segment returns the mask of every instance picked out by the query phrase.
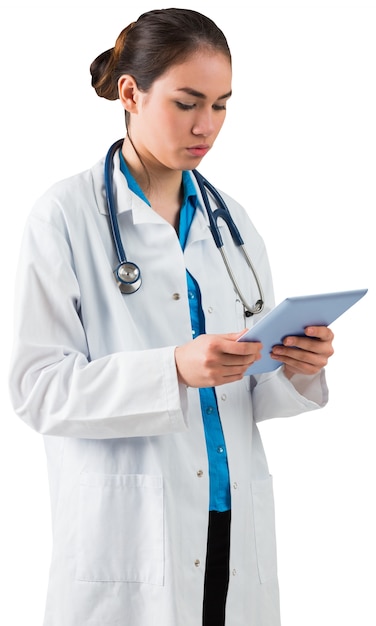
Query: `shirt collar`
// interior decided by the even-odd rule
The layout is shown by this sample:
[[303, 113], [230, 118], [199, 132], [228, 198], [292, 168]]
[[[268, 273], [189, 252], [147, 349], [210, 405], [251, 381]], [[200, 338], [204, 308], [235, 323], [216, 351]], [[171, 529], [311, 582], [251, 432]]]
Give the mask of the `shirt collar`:
[[190, 175], [187, 171], [183, 171], [182, 177], [183, 187], [183, 200], [180, 212], [179, 227], [179, 240], [182, 247], [184, 249], [187, 241], [188, 235], [193, 219], [198, 202], [197, 192]]
[[120, 161], [120, 169], [123, 174], [126, 178], [129, 189], [139, 197], [150, 206], [150, 203], [143, 192], [141, 188], [138, 184], [136, 180], [131, 173], [127, 165], [121, 150], [119, 151]]
[[196, 208], [198, 203], [198, 198], [196, 189], [191, 176], [188, 171], [183, 171], [182, 176], [183, 188], [184, 190], [183, 205], [189, 200], [194, 208]]
[[[184, 249], [197, 205], [198, 205], [198, 198], [196, 189], [189, 171], [182, 171], [183, 195], [183, 199], [180, 212], [179, 229], [179, 238], [182, 248]], [[119, 152], [120, 160], [120, 169], [126, 179], [129, 189], [150, 206], [152, 206], [134, 177], [131, 173], [128, 167], [121, 151]]]

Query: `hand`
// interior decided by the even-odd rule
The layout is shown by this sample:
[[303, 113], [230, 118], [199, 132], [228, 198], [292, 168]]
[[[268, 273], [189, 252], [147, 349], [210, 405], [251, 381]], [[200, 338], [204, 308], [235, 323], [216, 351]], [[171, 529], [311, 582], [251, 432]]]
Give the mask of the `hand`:
[[283, 345], [274, 346], [271, 353], [271, 357], [284, 363], [284, 373], [289, 379], [294, 374], [298, 373], [311, 375], [316, 373], [326, 366], [329, 358], [334, 352], [332, 344], [334, 336], [332, 331], [328, 328], [324, 326], [310, 326], [305, 329], [305, 337], [296, 337], [292, 336], [286, 337], [283, 341]]
[[175, 358], [179, 381], [191, 387], [211, 387], [239, 380], [243, 377], [248, 367], [261, 358], [261, 352], [262, 344], [258, 342], [239, 342], [235, 341], [245, 332], [215, 335], [201, 335], [184, 345], [177, 347], [175, 351]]

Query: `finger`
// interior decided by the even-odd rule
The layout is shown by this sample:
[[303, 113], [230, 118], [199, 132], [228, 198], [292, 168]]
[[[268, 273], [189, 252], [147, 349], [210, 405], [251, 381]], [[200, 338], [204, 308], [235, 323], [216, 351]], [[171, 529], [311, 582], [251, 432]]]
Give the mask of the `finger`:
[[222, 349], [225, 354], [238, 355], [243, 355], [245, 356], [254, 354], [262, 349], [262, 345], [261, 342], [255, 342], [257, 341], [249, 342], [239, 342], [228, 339], [228, 336], [221, 336], [225, 337], [223, 342]]
[[304, 373], [315, 373], [327, 365], [329, 356], [331, 356], [327, 354], [310, 352], [299, 348], [287, 348], [283, 346], [276, 346], [271, 355], [272, 358], [292, 367], [298, 368], [298, 370]]
[[251, 354], [244, 355], [224, 354], [221, 362], [224, 367], [228, 368], [232, 367], [245, 368], [245, 369], [261, 358], [261, 353], [262, 352], [258, 351]]
[[246, 328], [236, 333], [225, 333], [222, 335], [216, 335], [217, 339], [227, 342], [232, 345], [227, 345], [226, 351], [234, 352], [238, 354], [246, 353], [248, 350], [252, 350], [251, 346], [256, 344], [261, 345], [260, 341], [237, 341], [250, 329]]
[[320, 339], [316, 337], [309, 338], [303, 337], [288, 337], [283, 340], [283, 345], [287, 347], [294, 347], [315, 354], [324, 354], [330, 356], [334, 353], [331, 341], [325, 341]]
[[242, 335], [246, 333], [248, 329], [242, 329], [244, 330], [234, 333], [227, 333], [220, 335], [222, 338], [227, 339], [231, 341], [237, 341]]
[[306, 335], [311, 337], [315, 337], [324, 341], [332, 341], [334, 337], [334, 335], [331, 329], [325, 326], [309, 326], [305, 328], [305, 333]]

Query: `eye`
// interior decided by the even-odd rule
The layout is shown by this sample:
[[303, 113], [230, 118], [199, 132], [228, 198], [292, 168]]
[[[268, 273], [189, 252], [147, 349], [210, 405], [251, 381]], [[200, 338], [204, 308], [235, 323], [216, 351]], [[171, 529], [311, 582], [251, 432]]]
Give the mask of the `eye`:
[[226, 110], [226, 106], [224, 105], [213, 105], [213, 110], [218, 111], [224, 111]]
[[189, 105], [191, 104], [186, 104], [179, 101], [176, 101], [175, 103], [179, 109], [186, 111], [194, 109], [196, 105], [195, 104]]

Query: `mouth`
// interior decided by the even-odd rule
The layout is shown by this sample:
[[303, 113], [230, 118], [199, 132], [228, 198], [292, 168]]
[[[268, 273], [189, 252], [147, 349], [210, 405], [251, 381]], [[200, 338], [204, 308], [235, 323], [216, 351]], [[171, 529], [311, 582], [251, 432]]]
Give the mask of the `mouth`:
[[206, 144], [202, 144], [193, 146], [187, 148], [187, 151], [193, 156], [197, 157], [201, 157], [205, 156], [210, 149], [210, 146]]

